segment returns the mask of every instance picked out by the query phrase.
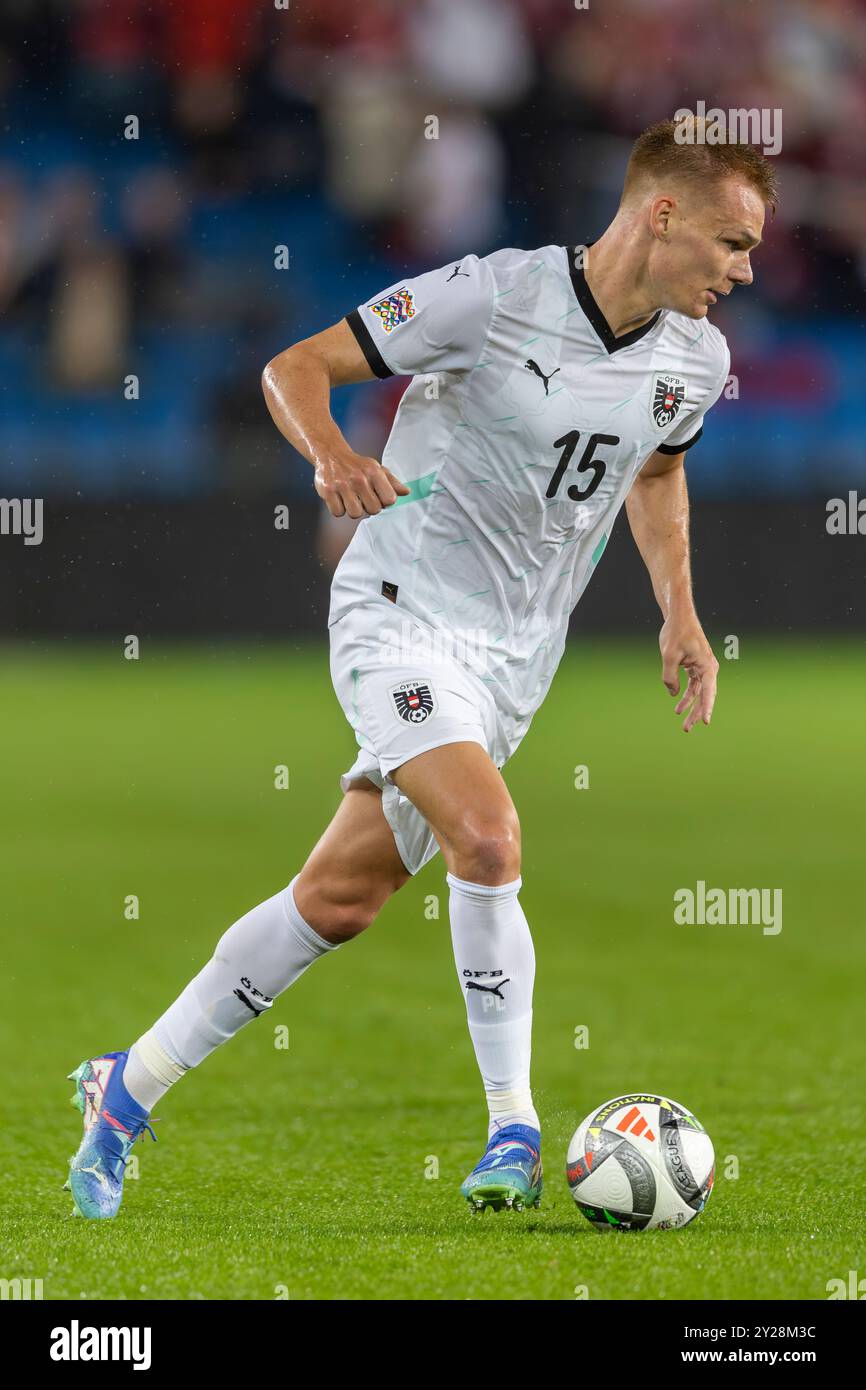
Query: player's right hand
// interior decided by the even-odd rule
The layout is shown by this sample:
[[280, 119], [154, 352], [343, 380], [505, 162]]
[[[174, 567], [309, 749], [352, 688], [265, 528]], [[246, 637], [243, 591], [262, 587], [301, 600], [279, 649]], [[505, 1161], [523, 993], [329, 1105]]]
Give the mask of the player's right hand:
[[383, 508], [395, 504], [398, 495], [408, 495], [411, 490], [376, 459], [349, 452], [344, 455], [319, 462], [315, 467], [314, 480], [315, 489], [335, 518], [345, 515], [356, 519], [379, 513]]

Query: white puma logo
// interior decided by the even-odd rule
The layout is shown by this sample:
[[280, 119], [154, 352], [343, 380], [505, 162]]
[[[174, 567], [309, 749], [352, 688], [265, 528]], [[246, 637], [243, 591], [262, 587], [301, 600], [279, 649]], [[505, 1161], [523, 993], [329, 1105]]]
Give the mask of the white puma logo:
[[106, 1190], [110, 1187], [107, 1176], [100, 1170], [98, 1163], [90, 1167], [82, 1167], [78, 1170], [83, 1173], [92, 1173]]

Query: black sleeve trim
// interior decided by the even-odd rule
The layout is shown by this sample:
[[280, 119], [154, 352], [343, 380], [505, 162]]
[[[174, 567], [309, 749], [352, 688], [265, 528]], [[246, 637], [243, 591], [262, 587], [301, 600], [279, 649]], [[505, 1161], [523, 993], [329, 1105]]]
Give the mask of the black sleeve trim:
[[703, 433], [703, 426], [693, 437], [684, 443], [674, 445], [668, 444], [662, 444], [657, 447], [656, 452], [673, 456], [688, 450], [699, 441]]
[[371, 369], [378, 378], [385, 379], [394, 374], [384, 361], [372, 336], [361, 318], [359, 311], [355, 309], [346, 315], [346, 321], [357, 340]]

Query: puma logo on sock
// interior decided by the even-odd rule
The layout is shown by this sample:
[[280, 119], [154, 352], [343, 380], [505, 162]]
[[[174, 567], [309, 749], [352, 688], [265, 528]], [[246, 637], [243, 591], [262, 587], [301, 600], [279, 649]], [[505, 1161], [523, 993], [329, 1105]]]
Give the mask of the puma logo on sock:
[[501, 993], [501, 989], [505, 984], [511, 982], [508, 978], [493, 985], [485, 985], [472, 980], [468, 981], [466, 985], [467, 991], [472, 989], [492, 994], [504, 1001], [504, 997]]

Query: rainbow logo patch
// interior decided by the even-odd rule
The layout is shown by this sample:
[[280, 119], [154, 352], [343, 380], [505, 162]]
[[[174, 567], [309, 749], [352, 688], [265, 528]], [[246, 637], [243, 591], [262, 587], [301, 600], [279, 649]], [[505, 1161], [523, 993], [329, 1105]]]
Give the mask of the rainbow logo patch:
[[375, 314], [380, 319], [383, 331], [389, 333], [412, 317], [416, 313], [413, 292], [409, 288], [403, 287], [368, 307], [371, 313]]

